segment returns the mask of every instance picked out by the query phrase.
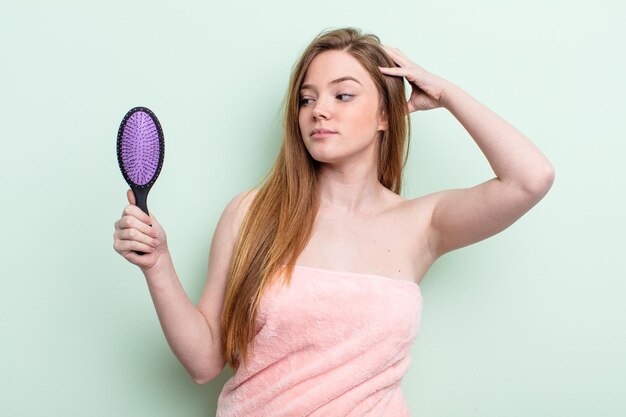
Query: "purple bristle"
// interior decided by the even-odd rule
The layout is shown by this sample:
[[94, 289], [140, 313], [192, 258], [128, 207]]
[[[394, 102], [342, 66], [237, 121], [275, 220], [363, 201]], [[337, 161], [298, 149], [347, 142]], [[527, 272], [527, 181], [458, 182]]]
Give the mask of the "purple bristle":
[[121, 143], [121, 161], [128, 176], [136, 185], [144, 185], [151, 181], [155, 174], [158, 167], [160, 154], [159, 137], [157, 127], [150, 115], [142, 111], [135, 111], [128, 119], [124, 127]]

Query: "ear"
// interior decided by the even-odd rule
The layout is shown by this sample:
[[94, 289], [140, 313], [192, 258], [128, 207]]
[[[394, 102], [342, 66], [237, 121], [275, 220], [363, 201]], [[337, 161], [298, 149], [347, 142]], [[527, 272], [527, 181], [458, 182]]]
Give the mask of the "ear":
[[388, 130], [389, 126], [388, 122], [388, 118], [386, 112], [383, 110], [381, 113], [381, 115], [379, 123], [377, 130], [380, 131], [384, 131]]

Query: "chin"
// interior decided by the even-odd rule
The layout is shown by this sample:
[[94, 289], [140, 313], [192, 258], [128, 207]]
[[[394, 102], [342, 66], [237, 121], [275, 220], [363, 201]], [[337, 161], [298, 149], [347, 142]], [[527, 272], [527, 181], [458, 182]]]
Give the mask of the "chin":
[[339, 155], [335, 153], [329, 152], [313, 152], [315, 153], [310, 153], [311, 157], [316, 161], [320, 162], [321, 163], [336, 163], [340, 161], [341, 161], [344, 156], [345, 155]]
[[317, 149], [313, 151], [311, 149], [307, 148], [309, 155], [315, 160], [321, 162], [327, 162], [327, 160], [333, 155], [329, 155], [329, 152], [319, 151], [321, 150]]

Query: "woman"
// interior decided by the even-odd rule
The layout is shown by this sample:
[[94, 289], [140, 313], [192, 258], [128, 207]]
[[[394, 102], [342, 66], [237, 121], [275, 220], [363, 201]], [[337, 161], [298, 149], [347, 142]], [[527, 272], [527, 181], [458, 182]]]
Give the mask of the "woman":
[[[549, 161], [526, 137], [454, 84], [421, 68], [397, 49], [381, 45], [377, 37], [349, 28], [321, 33], [304, 52], [292, 73], [284, 115], [284, 141], [274, 166], [260, 187], [238, 194], [227, 205], [217, 225], [210, 250], [207, 283], [197, 307], [189, 301], [178, 279], [167, 247], [166, 234], [153, 215], [147, 216], [135, 204], [132, 192], [128, 191], [129, 204], [115, 225], [114, 249], [129, 261], [139, 266], [145, 275], [168, 344], [196, 383], [205, 384], [220, 374], [227, 362], [235, 371], [219, 396], [217, 415], [293, 416], [308, 415], [409, 415], [399, 384], [410, 364], [410, 347], [419, 329], [422, 301], [419, 284], [433, 262], [445, 253], [479, 241], [502, 231], [537, 203], [551, 187], [555, 173]], [[410, 134], [409, 112], [445, 107], [463, 125], [485, 155], [497, 177], [470, 188], [446, 190], [408, 200], [399, 196]], [[404, 78], [413, 87], [408, 103], [404, 91]], [[148, 252], [139, 257], [134, 251]]]

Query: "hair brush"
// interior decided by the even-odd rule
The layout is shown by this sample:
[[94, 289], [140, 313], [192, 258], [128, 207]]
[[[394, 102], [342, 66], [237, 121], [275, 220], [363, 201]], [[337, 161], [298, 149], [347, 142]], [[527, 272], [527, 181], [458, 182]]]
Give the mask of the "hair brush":
[[[120, 125], [117, 138], [117, 157], [119, 166], [124, 178], [132, 190], [135, 197], [136, 205], [149, 216], [147, 205], [147, 197], [162, 168], [164, 157], [164, 137], [160, 123], [152, 111], [144, 107], [135, 107], [127, 112]], [[139, 255], [144, 255], [144, 252], [134, 251]]]

